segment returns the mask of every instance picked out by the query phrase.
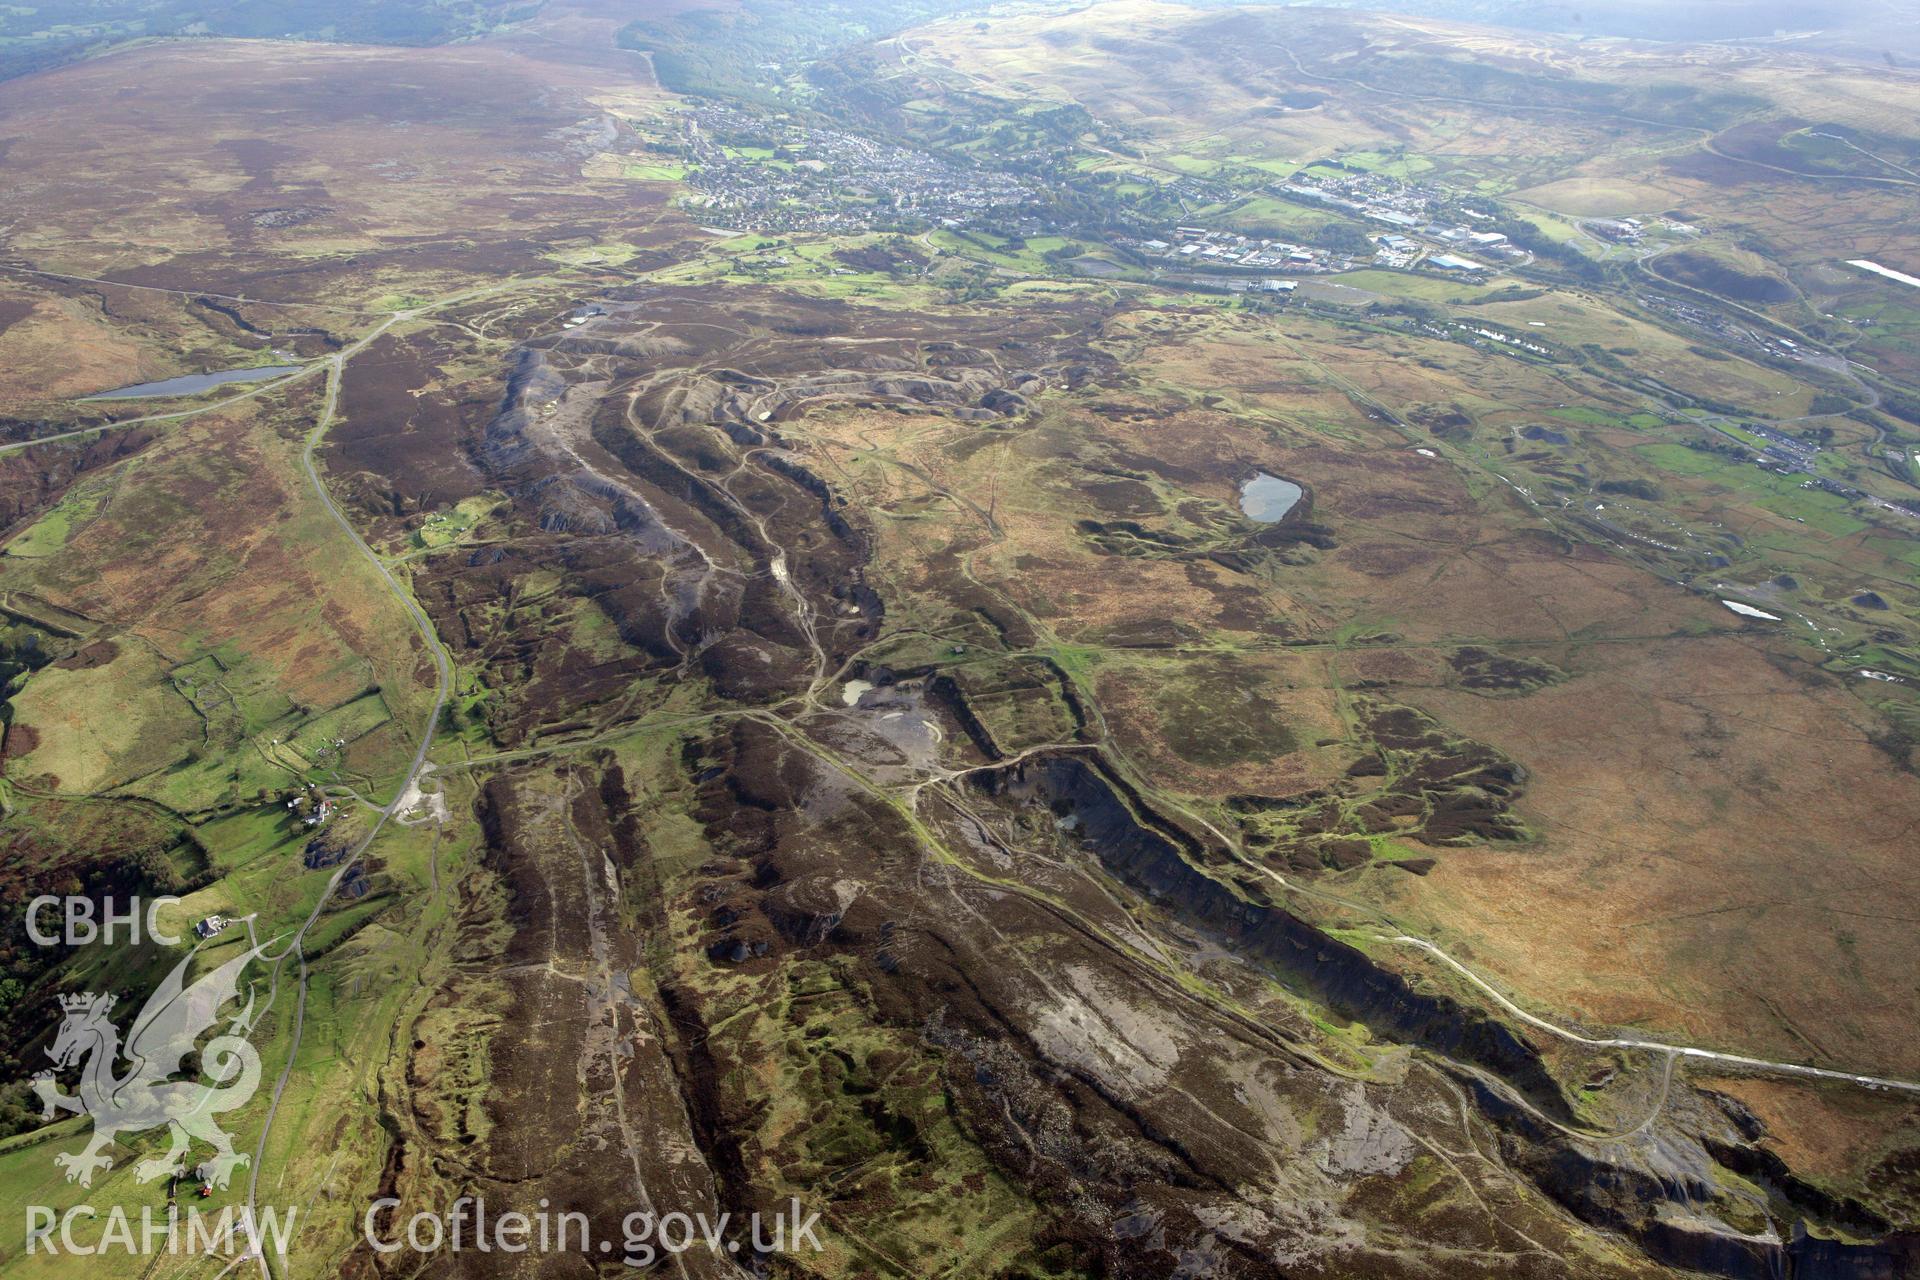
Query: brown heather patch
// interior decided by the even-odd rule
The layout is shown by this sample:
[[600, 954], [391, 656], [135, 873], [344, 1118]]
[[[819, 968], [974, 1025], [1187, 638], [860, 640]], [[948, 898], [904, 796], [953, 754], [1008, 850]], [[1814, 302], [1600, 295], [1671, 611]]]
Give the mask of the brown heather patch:
[[1708, 636], [1636, 646], [1587, 646], [1576, 678], [1520, 698], [1490, 699], [1452, 690], [1406, 691], [1405, 698], [1526, 764], [1531, 780], [1519, 809], [1547, 841], [1545, 854], [1516, 860], [1497, 851], [1458, 850], [1421, 887], [1419, 911], [1450, 933], [1468, 939], [1490, 967], [1517, 990], [1566, 1005], [1598, 1023], [1645, 1026], [1752, 1053], [1901, 1076], [1920, 1068], [1911, 920], [1920, 910], [1903, 865], [1910, 846], [1911, 781], [1869, 744], [1844, 693], [1794, 683], [1744, 639]]
[[1887, 1154], [1920, 1148], [1920, 1106], [1909, 1096], [1878, 1094], [1780, 1079], [1708, 1076], [1695, 1077], [1700, 1084], [1739, 1100], [1766, 1128], [1766, 1143], [1798, 1173], [1813, 1179], [1842, 1183], [1862, 1176]]

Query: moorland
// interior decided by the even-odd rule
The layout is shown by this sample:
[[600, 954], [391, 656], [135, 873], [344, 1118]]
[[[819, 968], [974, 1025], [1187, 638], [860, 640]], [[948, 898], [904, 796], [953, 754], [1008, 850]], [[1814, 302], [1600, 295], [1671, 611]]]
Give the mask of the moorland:
[[[1, 895], [174, 893], [178, 923], [244, 915], [277, 944], [252, 1034], [271, 1084], [228, 1119], [249, 1162], [216, 1202], [304, 1207], [286, 1254], [154, 1258], [145, 1275], [589, 1275], [621, 1258], [385, 1255], [364, 1237], [461, 1196], [586, 1213], [819, 1210], [825, 1252], [752, 1260], [776, 1275], [1884, 1276], [1920, 1265], [1920, 1012], [1913, 857], [1920, 810], [1920, 288], [1920, 80], [1903, 67], [1802, 47], [1587, 39], [1404, 14], [1126, 1], [989, 10], [662, 6], [641, 18], [589, 0], [456, 20], [419, 47], [213, 36], [143, 41], [0, 82]], [[165, 947], [38, 949], [8, 932], [0, 1180], [9, 1203], [165, 1205], [168, 1187], [135, 1178], [149, 1133], [79, 1186], [50, 1158], [84, 1134], [84, 1117], [44, 1124], [30, 1090], [68, 989], [144, 996], [179, 956]], [[284, 372], [175, 397], [94, 398], [182, 374], [273, 366]], [[88, 1260], [28, 1255], [7, 1240], [0, 1273], [66, 1275]], [[693, 1251], [679, 1271], [739, 1274], [740, 1259]], [[201, 971], [242, 952], [237, 929], [199, 948]], [[1281, 512], [1245, 500], [1261, 477], [1291, 485]]]

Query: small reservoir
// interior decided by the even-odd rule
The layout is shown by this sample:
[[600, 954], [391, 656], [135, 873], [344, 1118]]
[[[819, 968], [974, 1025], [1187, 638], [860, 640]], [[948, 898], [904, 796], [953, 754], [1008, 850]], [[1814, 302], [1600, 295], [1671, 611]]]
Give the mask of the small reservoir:
[[83, 397], [85, 401], [182, 396], [228, 384], [258, 382], [299, 371], [303, 365], [271, 365], [215, 372], [191, 374], [126, 387]]
[[1303, 495], [1303, 489], [1293, 482], [1264, 472], [1260, 472], [1241, 486], [1240, 504], [1243, 514], [1254, 520], [1268, 523], [1280, 521], [1297, 503]]

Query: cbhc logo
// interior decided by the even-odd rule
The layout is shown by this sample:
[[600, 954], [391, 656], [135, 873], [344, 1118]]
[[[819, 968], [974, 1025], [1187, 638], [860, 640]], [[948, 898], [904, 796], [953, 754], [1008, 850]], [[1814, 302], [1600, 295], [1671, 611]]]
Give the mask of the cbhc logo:
[[[147, 901], [143, 911], [141, 898], [135, 897], [122, 909], [116, 909], [115, 899], [105, 898], [98, 908], [92, 899], [84, 896], [41, 895], [30, 901], [26, 915], [26, 929], [29, 939], [39, 946], [46, 947], [64, 944], [70, 947], [87, 946], [98, 940], [112, 946], [118, 933], [124, 928], [128, 944], [139, 945], [143, 930], [147, 939], [166, 946], [179, 945], [179, 936], [161, 932], [157, 914], [163, 906], [180, 902], [178, 897], [162, 896]], [[40, 921], [44, 912], [58, 906], [62, 930], [58, 933], [47, 932]]]

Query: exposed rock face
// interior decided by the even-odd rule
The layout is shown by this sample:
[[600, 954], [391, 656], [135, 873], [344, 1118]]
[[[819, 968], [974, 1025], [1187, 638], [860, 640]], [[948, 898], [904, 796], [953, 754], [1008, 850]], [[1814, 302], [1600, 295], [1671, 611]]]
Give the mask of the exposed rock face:
[[[996, 934], [1029, 940], [1010, 973], [966, 912], [928, 907], [975, 897], [951, 874], [917, 885], [889, 811], [832, 782], [819, 763], [759, 726], [740, 726], [710, 748], [703, 809], [712, 841], [740, 859], [710, 914], [717, 962], [752, 966], [828, 952], [866, 965], [876, 1017], [920, 1030], [964, 1075], [953, 1084], [998, 1160], [1069, 1205], [1072, 1230], [1121, 1274], [1158, 1274], [1203, 1259], [1214, 1274], [1321, 1274], [1335, 1257], [1370, 1274], [1399, 1274], [1377, 1251], [1384, 1224], [1350, 1214], [1356, 1189], [1404, 1179], [1435, 1139], [1409, 1123], [1405, 1106], [1425, 1088], [1459, 1089], [1508, 1169], [1597, 1228], [1626, 1234], [1659, 1265], [1728, 1276], [1783, 1275], [1791, 1250], [1775, 1230], [1737, 1230], [1727, 1219], [1767, 1215], [1768, 1202], [1728, 1194], [1717, 1151], [1751, 1140], [1739, 1116], [1700, 1096], [1675, 1096], [1648, 1128], [1618, 1140], [1580, 1140], [1561, 1127], [1571, 1121], [1536, 1047], [1486, 1016], [1424, 991], [1282, 910], [1243, 900], [1197, 866], [1207, 858], [1205, 842], [1149, 814], [1088, 755], [1044, 755], [975, 774], [967, 823], [980, 856], [1003, 874], [1033, 875], [1033, 865], [1006, 861], [990, 832], [996, 812], [1042, 814], [1123, 883], [1135, 885], [1186, 931], [1299, 982], [1318, 1000], [1391, 1038], [1423, 1045], [1442, 1065], [1384, 1089], [1326, 1079], [1247, 1027], [1201, 1019], [1026, 897], [988, 888], [975, 910], [991, 910]], [[1272, 1108], [1221, 1130], [1221, 1118], [1258, 1095]], [[1243, 1053], [1248, 1081], [1231, 1103], [1212, 1094], [1222, 1080], [1239, 1079]], [[1204, 1088], [1209, 1116], [1173, 1100]]]
[[1895, 1280], [1920, 1274], [1920, 1233], [1898, 1232], [1879, 1241], [1862, 1243], [1820, 1238], [1809, 1233], [1804, 1223], [1796, 1223], [1792, 1240], [1787, 1252], [1793, 1280]]
[[[481, 668], [498, 667], [487, 717], [495, 733], [509, 744], [573, 720], [576, 708], [610, 703], [624, 679], [693, 665], [735, 699], [754, 699], [787, 684], [803, 668], [819, 670], [874, 633], [885, 611], [880, 595], [864, 581], [869, 538], [808, 457], [779, 438], [777, 424], [834, 405], [885, 406], [957, 416], [1013, 385], [1039, 386], [1051, 377], [1088, 376], [1098, 360], [1081, 347], [1065, 373], [1057, 339], [1019, 344], [1042, 370], [1009, 369], [982, 344], [862, 335], [867, 318], [839, 305], [767, 295], [750, 323], [765, 326], [758, 336], [693, 292], [638, 289], [606, 296], [559, 331], [530, 339], [515, 352], [504, 395], [474, 435], [445, 445], [467, 448], [476, 469], [473, 486], [507, 493], [513, 523], [525, 531], [480, 577], [428, 569], [421, 591], [442, 632], [455, 637]], [[595, 614], [611, 624], [627, 651], [590, 653], [566, 637]], [[528, 586], [556, 568], [563, 572], [559, 597]], [[735, 347], [751, 351], [750, 362], [729, 357]]]
[[[497, 690], [488, 725], [508, 745], [606, 731], [645, 708], [674, 721], [678, 754], [640, 787], [604, 755], [508, 766], [487, 792], [489, 886], [471, 889], [468, 958], [444, 1002], [499, 1012], [477, 1036], [507, 1076], [495, 1101], [552, 1119], [550, 1150], [451, 1124], [447, 1067], [424, 1049], [393, 1104], [407, 1138], [393, 1178], [425, 1186], [447, 1140], [468, 1146], [472, 1179], [573, 1196], [597, 1215], [612, 1205], [578, 1185], [583, 1151], [627, 1151], [640, 1190], [736, 1211], [763, 1208], [798, 1182], [847, 1222], [885, 1203], [961, 1218], [996, 1186], [1049, 1269], [1123, 1276], [1430, 1277], [1437, 1250], [1488, 1277], [1896, 1275], [1911, 1251], [1899, 1236], [1871, 1248], [1789, 1230], [1783, 1211], [1857, 1231], [1877, 1225], [1766, 1163], [1757, 1121], [1638, 1062], [1651, 1118], [1611, 1138], [1586, 1134], [1561, 1083], [1560, 1046], [1327, 931], [1302, 902], [1284, 901], [1205, 825], [1155, 808], [1106, 750], [1099, 721], [1029, 619], [961, 572], [915, 580], [948, 613], [935, 653], [964, 638], [991, 663], [877, 657], [872, 647], [898, 582], [874, 572], [877, 529], [795, 422], [848, 405], [937, 415], [997, 439], [1046, 389], [1113, 373], [1069, 330], [864, 335], [848, 309], [766, 295], [748, 318], [682, 293], [637, 291], [603, 300], [604, 314], [523, 348], [506, 397], [472, 436], [472, 464], [510, 502], [509, 537], [422, 574], [420, 591], [462, 662]], [[1362, 703], [1375, 751], [1335, 785], [1379, 792], [1354, 812], [1387, 828], [1416, 817], [1436, 842], [1521, 835], [1508, 806], [1527, 781], [1519, 765], [1407, 708]], [[541, 1066], [521, 1026], [543, 1008], [595, 1087], [620, 1087], [670, 1141], [651, 1151]], [[1490, 695], [1558, 673], [1476, 649], [1452, 665], [1462, 684]], [[1120, 553], [1203, 557], [1125, 518], [1081, 526]], [[1364, 857], [1365, 833], [1326, 827], [1315, 850]], [[642, 814], [676, 845], [671, 858], [644, 847]], [[1248, 542], [1232, 552], [1263, 564], [1272, 547]], [[1111, 502], [1144, 503], [1119, 475]]]
[[1018, 766], [1007, 774], [983, 775], [1017, 792], [1029, 786], [1037, 799], [1078, 818], [1087, 845], [1118, 875], [1240, 953], [1255, 956], [1308, 983], [1324, 1002], [1339, 1012], [1394, 1035], [1485, 1066], [1527, 1090], [1544, 1105], [1559, 1107], [1559, 1094], [1530, 1043], [1505, 1026], [1442, 997], [1416, 992], [1397, 974], [1379, 967], [1358, 949], [1332, 939], [1285, 910], [1246, 901], [1188, 861], [1200, 848], [1189, 836], [1184, 855], [1179, 838], [1147, 823], [1109, 777], [1081, 757], [1051, 758]]

